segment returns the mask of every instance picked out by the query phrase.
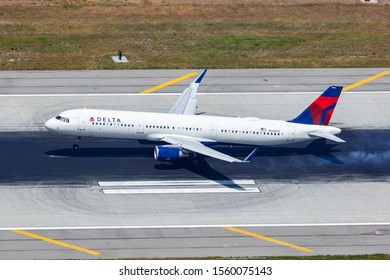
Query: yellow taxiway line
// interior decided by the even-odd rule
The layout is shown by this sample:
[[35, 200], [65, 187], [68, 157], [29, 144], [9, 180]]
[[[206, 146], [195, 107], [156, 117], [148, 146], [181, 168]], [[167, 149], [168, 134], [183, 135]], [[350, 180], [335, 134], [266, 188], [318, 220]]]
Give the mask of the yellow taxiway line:
[[279, 240], [275, 239], [265, 236], [261, 235], [251, 232], [236, 228], [232, 227], [224, 227], [225, 229], [242, 234], [257, 238], [270, 242], [285, 246], [290, 247], [294, 249], [300, 250], [311, 254], [312, 250], [304, 247], [299, 246], [289, 243]]
[[92, 250], [87, 249], [77, 246], [73, 245], [63, 242], [55, 240], [45, 237], [32, 233], [26, 231], [20, 230], [13, 230], [13, 232], [23, 235], [33, 238], [48, 242], [54, 244], [79, 251], [97, 256], [98, 255], [100, 255], [100, 253]]
[[359, 86], [367, 83], [377, 79], [386, 75], [390, 74], [390, 71], [385, 71], [380, 73], [365, 79], [351, 85], [344, 87], [342, 91], [344, 92], [350, 90]]
[[149, 93], [160, 89], [176, 83], [186, 79], [194, 76], [198, 74], [197, 72], [193, 72], [188, 74], [177, 78], [162, 84], [149, 89], [145, 90], [140, 93], [144, 94]]
[[[186, 79], [194, 76], [198, 74], [197, 72], [193, 72], [186, 75], [177, 78], [162, 84], [149, 89], [145, 90], [140, 93], [144, 94], [149, 93], [160, 89], [176, 83]], [[352, 89], [357, 87], [375, 80], [386, 75], [390, 74], [390, 71], [385, 71], [380, 73], [360, 81], [351, 85], [344, 87], [342, 91], [344, 92]]]

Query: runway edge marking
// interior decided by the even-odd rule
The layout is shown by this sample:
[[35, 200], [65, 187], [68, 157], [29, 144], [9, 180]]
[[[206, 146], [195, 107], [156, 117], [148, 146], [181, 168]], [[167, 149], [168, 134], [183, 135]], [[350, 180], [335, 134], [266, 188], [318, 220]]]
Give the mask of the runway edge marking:
[[12, 230], [63, 230], [61, 229], [70, 230], [86, 230], [109, 229], [173, 229], [196, 228], [213, 228], [236, 227], [318, 227], [341, 226], [390, 226], [390, 222], [373, 222], [367, 223], [364, 222], [360, 223], [319, 223], [297, 224], [220, 224], [208, 225], [204, 224], [180, 225], [134, 225], [102, 226], [72, 226], [54, 227], [46, 226], [38, 227], [40, 226], [32, 227], [27, 226], [25, 227], [21, 226], [17, 227], [4, 227], [0, 228], [0, 231]]
[[300, 246], [296, 245], [283, 241], [265, 236], [251, 232], [244, 230], [232, 227], [223, 227], [227, 230], [231, 231], [245, 235], [257, 238], [266, 241], [291, 248], [309, 253], [311, 253], [313, 250]]
[[[0, 93], [0, 98], [15, 97], [119, 97], [128, 97], [126, 96], [136, 97], [145, 96], [138, 93], [90, 93], [86, 94], [78, 93], [63, 93], [55, 94], [57, 93], [37, 94], [6, 94]], [[246, 95], [317, 95], [323, 93], [320, 91], [310, 91], [300, 92], [292, 91], [288, 92], [274, 91], [268, 91], [266, 92], [203, 92], [199, 92], [196, 94], [200, 96], [221, 95], [241, 95], [239, 96]], [[153, 93], [147, 94], [150, 96], [178, 96], [182, 93], [172, 92], [167, 92], [165, 93]], [[390, 91], [354, 91], [355, 94], [369, 93], [374, 94], [390, 94]]]
[[93, 255], [98, 256], [96, 255], [100, 255], [100, 252], [98, 252], [84, 248], [70, 244], [60, 241], [52, 239], [42, 236], [29, 232], [22, 230], [12, 230], [12, 232], [27, 236], [33, 238], [48, 242], [53, 244], [72, 249], [76, 250]]

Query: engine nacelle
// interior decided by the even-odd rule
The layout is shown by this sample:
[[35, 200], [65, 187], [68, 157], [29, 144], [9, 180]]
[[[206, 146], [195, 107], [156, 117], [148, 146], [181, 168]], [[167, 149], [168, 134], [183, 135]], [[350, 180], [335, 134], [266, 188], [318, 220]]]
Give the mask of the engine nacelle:
[[184, 158], [189, 156], [189, 154], [183, 152], [180, 148], [172, 146], [164, 145], [166, 146], [156, 146], [154, 150], [154, 156], [155, 160], [162, 161], [166, 161], [177, 160], [181, 158]]

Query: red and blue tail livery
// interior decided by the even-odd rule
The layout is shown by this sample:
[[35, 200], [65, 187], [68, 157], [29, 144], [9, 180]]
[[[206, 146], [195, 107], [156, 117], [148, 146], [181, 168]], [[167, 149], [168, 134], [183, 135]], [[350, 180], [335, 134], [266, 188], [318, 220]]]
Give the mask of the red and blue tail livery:
[[343, 88], [342, 86], [331, 86], [324, 92], [307, 108], [297, 117], [289, 121], [295, 123], [303, 124], [322, 125], [328, 125], [333, 113], [338, 101], [340, 95]]

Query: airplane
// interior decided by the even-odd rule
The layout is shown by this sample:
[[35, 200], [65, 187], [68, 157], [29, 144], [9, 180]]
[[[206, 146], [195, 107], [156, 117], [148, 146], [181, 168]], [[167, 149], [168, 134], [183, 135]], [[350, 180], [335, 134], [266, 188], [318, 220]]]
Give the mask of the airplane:
[[[65, 111], [47, 121], [44, 126], [49, 130], [58, 133], [77, 137], [73, 149], [78, 150], [80, 137], [94, 137], [138, 140], [140, 141], [162, 142], [162, 145], [156, 145], [154, 149], [154, 159], [161, 161], [173, 161], [190, 157], [195, 158], [197, 153], [231, 163], [236, 162], [240, 163], [249, 162], [255, 155], [260, 147], [282, 145], [318, 139], [326, 139], [340, 143], [346, 142], [335, 135], [341, 134], [341, 129], [328, 125], [332, 116], [343, 87], [339, 86], [331, 86], [320, 95], [314, 102], [295, 118], [288, 121], [260, 119], [256, 117], [227, 117], [203, 115], [196, 115], [197, 103], [197, 90], [207, 70], [206, 68], [183, 92], [171, 109], [166, 113], [89, 109], [73, 109]], [[217, 151], [210, 147], [220, 143], [235, 145], [248, 145], [256, 148], [243, 160], [231, 156]]]

